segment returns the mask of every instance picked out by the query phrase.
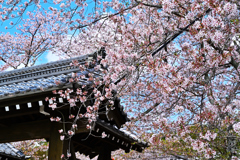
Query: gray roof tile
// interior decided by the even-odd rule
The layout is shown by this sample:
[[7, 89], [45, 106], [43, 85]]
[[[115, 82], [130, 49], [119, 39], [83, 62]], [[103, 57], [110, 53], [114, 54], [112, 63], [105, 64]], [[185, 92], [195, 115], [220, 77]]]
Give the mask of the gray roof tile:
[[0, 158], [1, 156], [1, 155], [8, 156], [9, 158], [24, 159], [25, 159], [25, 155], [19, 150], [18, 150], [9, 143], [3, 143], [1, 144], [0, 145]]
[[[29, 93], [36, 92], [44, 90], [53, 90], [58, 88], [56, 81], [60, 82], [60, 86], [62, 86], [69, 83], [68, 79], [71, 77], [71, 72], [76, 72], [80, 75], [86, 75], [90, 72], [94, 74], [98, 77], [100, 73], [95, 72], [93, 68], [91, 68], [85, 71], [79, 72], [78, 66], [71, 66], [70, 64], [73, 60], [77, 60], [80, 64], [84, 64], [88, 61], [88, 57], [94, 57], [96, 54], [90, 54], [79, 57], [53, 62], [36, 66], [24, 68], [6, 72], [0, 73], [0, 99], [3, 99], [15, 96], [23, 95]], [[90, 84], [89, 83], [86, 78], [79, 80], [79, 82], [82, 85]]]

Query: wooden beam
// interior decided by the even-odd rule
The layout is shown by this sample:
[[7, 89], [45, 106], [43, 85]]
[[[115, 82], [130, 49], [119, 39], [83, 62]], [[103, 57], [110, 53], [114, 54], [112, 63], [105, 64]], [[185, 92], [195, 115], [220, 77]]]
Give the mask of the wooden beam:
[[3, 127], [1, 127], [0, 138], [0, 143], [10, 142], [17, 141], [27, 140], [43, 138], [49, 138], [50, 134], [50, 127], [51, 123], [49, 119], [45, 119], [47, 120], [36, 121], [24, 123], [15, 124]]
[[12, 113], [8, 114], [10, 113], [5, 113], [5, 116], [4, 114], [0, 114], [0, 119], [4, 119], [9, 118], [22, 116], [35, 114], [39, 113], [39, 110], [30, 110], [26, 112], [23, 112], [21, 111]]
[[[27, 140], [43, 138], [50, 138], [51, 124], [54, 123], [50, 121], [48, 116], [45, 120], [34, 121], [30, 122], [20, 123], [9, 125], [1, 125], [0, 128], [0, 143], [10, 142]], [[83, 122], [79, 121], [78, 121], [77, 125], [79, 126], [77, 132], [76, 130], [75, 134], [86, 132], [90, 132], [89, 131], [85, 126]], [[63, 124], [59, 123], [58, 123], [61, 128], [63, 128]], [[67, 128], [71, 126], [69, 123], [66, 127]], [[57, 130], [56, 130], [57, 132], [59, 131]]]
[[[0, 119], [4, 119], [9, 118], [22, 116], [27, 115], [35, 114], [40, 113], [39, 108], [40, 108], [39, 105], [38, 101], [34, 102], [31, 102], [18, 104], [18, 106], [21, 108], [17, 110], [16, 107], [16, 105], [8, 105], [9, 111], [6, 111], [6, 107], [0, 108]], [[30, 108], [28, 103], [32, 104]]]
[[36, 102], [40, 100], [45, 100], [46, 97], [53, 97], [55, 96], [56, 98], [56, 95], [53, 94], [52, 91], [47, 91], [48, 92], [31, 93], [33, 94], [26, 95], [27, 93], [24, 95], [20, 95], [16, 97], [11, 97], [3, 99], [0, 100], [1, 102], [0, 107], [3, 107], [13, 105], [26, 103], [31, 102]]

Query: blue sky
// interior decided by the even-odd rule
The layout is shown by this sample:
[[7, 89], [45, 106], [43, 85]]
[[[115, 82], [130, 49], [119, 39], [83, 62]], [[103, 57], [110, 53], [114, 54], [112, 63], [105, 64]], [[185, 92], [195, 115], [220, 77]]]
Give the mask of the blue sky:
[[[11, 21], [15, 23], [18, 20], [16, 19], [10, 19], [5, 21], [1, 23], [0, 24], [0, 32], [6, 33], [9, 32], [10, 34], [14, 34], [14, 32], [18, 32], [15, 27], [18, 26], [11, 26], [10, 23]], [[59, 57], [53, 54], [51, 53], [53, 52], [46, 52], [39, 58], [35, 65], [36, 65], [53, 61], [59, 60]], [[40, 0], [41, 8], [43, 8], [47, 10], [50, 6], [55, 8], [59, 8], [60, 4], [65, 1], [63, 1], [59, 4], [49, 3], [43, 3], [43, 0]], [[87, 0], [88, 5], [88, 9], [87, 9], [85, 14], [92, 12], [95, 5], [93, 0]], [[25, 12], [22, 18], [25, 19], [29, 17], [26, 14], [29, 10], [30, 12], [35, 10], [38, 8], [34, 5], [32, 5], [28, 7], [28, 8]], [[5, 29], [6, 25], [8, 28], [9, 29]], [[24, 66], [20, 66], [19, 68], [23, 67]], [[11, 68], [7, 69], [10, 70], [11, 70]], [[4, 3], [2, 6], [4, 7]], [[20, 24], [22, 23], [17, 23]], [[0, 10], [1, 12], [1, 8]], [[0, 63], [1, 65], [1, 61]]]
[[[5, 33], [9, 32], [11, 34], [15, 33], [13, 32], [18, 32], [18, 30], [16, 28], [17, 24], [16, 26], [11, 26], [10, 23], [11, 21], [15, 22], [18, 20], [16, 19], [10, 19], [8, 20], [7, 20], [1, 23], [0, 32], [4, 32]], [[40, 57], [36, 63], [36, 65], [49, 62], [52, 61], [58, 60], [60, 58], [54, 55], [50, 52], [47, 52], [45, 53]], [[29, 17], [26, 14], [29, 10], [30, 12], [35, 10], [36, 8], [36, 6], [31, 5], [33, 6], [28, 7], [27, 11], [26, 9], [24, 16], [23, 14], [23, 19], [25, 19]], [[58, 7], [58, 5], [51, 4], [47, 4], [41, 3], [43, 9], [44, 8], [46, 9], [51, 6], [56, 7]], [[9, 29], [5, 29], [6, 25], [8, 28]], [[12, 68], [7, 69], [10, 70], [12, 70]], [[19, 68], [23, 67], [24, 66], [20, 66]], [[21, 24], [20, 22], [19, 24]]]

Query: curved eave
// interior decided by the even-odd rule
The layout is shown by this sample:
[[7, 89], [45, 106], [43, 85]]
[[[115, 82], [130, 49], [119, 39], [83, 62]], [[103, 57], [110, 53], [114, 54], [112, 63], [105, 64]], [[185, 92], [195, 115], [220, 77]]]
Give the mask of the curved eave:
[[[135, 150], [139, 152], [142, 152], [145, 148], [149, 146], [148, 143], [145, 142], [140, 140], [139, 138], [133, 138], [137, 136], [132, 136], [132, 134], [129, 134], [123, 131], [118, 129], [109, 123], [106, 122], [102, 120], [99, 119], [96, 121], [95, 132], [98, 132], [99, 128], [101, 128], [101, 132], [106, 132], [104, 133], [108, 136], [105, 138], [109, 138], [113, 140], [117, 140], [116, 143], [119, 143], [120, 148], [124, 149], [127, 153], [128, 152], [131, 150]], [[114, 139], [112, 138], [115, 137]]]

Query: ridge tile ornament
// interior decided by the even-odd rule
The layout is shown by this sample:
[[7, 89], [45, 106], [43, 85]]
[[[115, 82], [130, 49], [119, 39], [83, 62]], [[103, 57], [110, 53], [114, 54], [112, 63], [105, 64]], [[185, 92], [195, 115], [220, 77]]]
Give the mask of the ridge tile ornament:
[[[88, 126], [89, 129], [86, 128], [86, 118], [81, 118], [73, 125], [49, 121], [57, 121], [70, 120], [77, 117], [73, 115], [69, 115], [69, 108], [72, 112], [76, 112], [69, 102], [53, 93], [56, 90], [72, 90], [73, 93], [77, 92], [76, 88], [93, 83], [87, 79], [89, 73], [96, 77], [102, 78], [102, 74], [94, 69], [94, 65], [90, 65], [86, 70], [81, 71], [78, 66], [71, 65], [72, 61], [77, 61], [81, 64], [89, 63], [94, 60], [98, 63], [97, 58], [99, 51], [95, 53], [78, 57], [40, 65], [1, 73], [0, 76], [0, 124], [1, 128], [0, 143], [28, 140], [33, 139], [44, 138], [49, 141], [49, 159], [59, 160], [62, 154], [67, 155], [69, 151], [69, 145], [72, 156], [68, 159], [76, 160], [75, 153], [78, 151], [92, 158], [99, 155], [99, 160], [111, 160], [111, 151], [122, 149], [128, 152], [131, 150], [142, 152], [148, 145], [129, 132], [121, 129], [121, 126], [129, 120], [120, 103], [120, 99], [116, 97], [113, 103], [113, 108], [107, 110], [107, 106], [101, 108], [101, 112], [107, 113], [97, 115], [96, 121], [91, 122], [92, 126]], [[81, 78], [74, 82], [70, 80], [74, 74], [79, 76], [84, 74], [86, 78]], [[66, 131], [71, 138], [71, 140], [64, 138], [60, 139], [61, 133]], [[86, 114], [86, 107], [79, 114]], [[86, 99], [83, 103], [92, 103]], [[47, 97], [53, 97], [57, 97], [54, 100]], [[75, 131], [69, 130], [74, 126]], [[66, 99], [72, 98], [70, 94]], [[73, 103], [81, 104], [81, 101]], [[60, 134], [58, 131], [64, 128]]]

